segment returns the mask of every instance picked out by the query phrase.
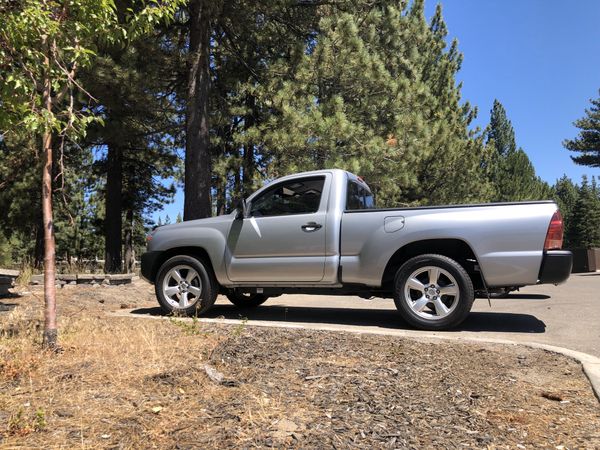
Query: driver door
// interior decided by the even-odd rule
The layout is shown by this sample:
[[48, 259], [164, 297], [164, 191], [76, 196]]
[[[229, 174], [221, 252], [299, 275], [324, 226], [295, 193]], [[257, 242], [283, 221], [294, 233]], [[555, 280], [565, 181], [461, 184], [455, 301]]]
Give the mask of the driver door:
[[230, 281], [251, 283], [262, 282], [271, 283], [304, 282], [317, 282], [323, 279], [325, 262], [325, 247], [327, 204], [324, 194], [327, 175], [322, 175], [282, 181], [267, 189], [254, 198], [248, 206], [247, 217], [242, 220], [234, 220], [228, 239], [229, 254], [227, 271]]

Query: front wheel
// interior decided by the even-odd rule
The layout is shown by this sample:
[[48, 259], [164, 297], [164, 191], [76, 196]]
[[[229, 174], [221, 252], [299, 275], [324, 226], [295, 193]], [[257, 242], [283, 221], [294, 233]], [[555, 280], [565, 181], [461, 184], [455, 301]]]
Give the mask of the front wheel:
[[158, 301], [163, 311], [169, 314], [190, 316], [203, 314], [212, 307], [218, 294], [218, 285], [211, 267], [205, 261], [186, 255], [180, 255], [169, 259], [160, 268], [155, 284], [155, 289]]
[[462, 266], [452, 259], [442, 255], [428, 254], [415, 257], [409, 260], [401, 266], [396, 275], [394, 285], [394, 300], [397, 308], [404, 320], [416, 328], [427, 330], [446, 330], [456, 327], [465, 320], [471, 309], [474, 299], [474, 291], [471, 279]]
[[233, 304], [238, 307], [243, 308], [250, 308], [259, 306], [265, 302], [269, 298], [263, 294], [253, 293], [255, 294], [247, 293], [243, 293], [236, 290], [232, 290], [227, 296], [228, 300]]

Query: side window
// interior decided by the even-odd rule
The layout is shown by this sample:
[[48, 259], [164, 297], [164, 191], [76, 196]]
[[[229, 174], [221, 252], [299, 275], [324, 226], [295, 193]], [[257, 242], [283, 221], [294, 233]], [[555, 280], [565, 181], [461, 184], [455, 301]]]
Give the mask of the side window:
[[352, 181], [348, 181], [347, 190], [347, 195], [346, 210], [353, 210], [370, 209], [374, 208], [374, 200], [372, 194], [366, 189], [362, 186], [357, 183]]
[[318, 210], [322, 193], [325, 177], [315, 177], [311, 178], [292, 180], [278, 184], [265, 192], [256, 198], [251, 203], [250, 214], [255, 217], [274, 216], [298, 214], [314, 213]]

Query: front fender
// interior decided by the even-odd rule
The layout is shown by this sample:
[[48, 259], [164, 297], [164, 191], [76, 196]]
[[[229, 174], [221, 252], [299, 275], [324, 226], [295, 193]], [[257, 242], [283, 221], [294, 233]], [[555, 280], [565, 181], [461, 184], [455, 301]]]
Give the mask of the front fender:
[[[154, 233], [148, 247], [147, 256], [142, 256], [142, 264], [146, 260], [146, 267], [153, 261], [158, 261], [162, 264], [165, 255], [172, 256], [176, 255], [179, 248], [182, 253], [188, 253], [194, 249], [200, 250], [208, 256], [216, 277], [220, 284], [227, 284], [227, 280], [224, 259], [226, 244], [226, 237], [231, 221], [218, 221], [213, 219], [192, 221], [159, 228]], [[148, 279], [146, 275], [148, 269], [144, 269], [141, 275]], [[154, 256], [158, 252], [162, 257]], [[226, 218], [229, 216], [220, 216]]]

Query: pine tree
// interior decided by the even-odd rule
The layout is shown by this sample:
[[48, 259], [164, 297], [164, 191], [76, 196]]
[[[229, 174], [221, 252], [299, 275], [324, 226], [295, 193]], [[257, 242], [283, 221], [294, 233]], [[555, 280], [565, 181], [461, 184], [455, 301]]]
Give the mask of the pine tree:
[[273, 79], [281, 76], [280, 71], [288, 73], [294, 70], [306, 41], [314, 38], [318, 4], [288, 2], [284, 0], [251, 2], [239, 0], [224, 3], [222, 12], [215, 24], [211, 51], [212, 69], [210, 108], [212, 170], [214, 195], [213, 206], [217, 214], [223, 214], [239, 199], [252, 193], [267, 176], [266, 169], [271, 162], [270, 151], [265, 148], [263, 126], [276, 112], [273, 107], [268, 87]]
[[5, 133], [0, 144], [0, 189], [0, 229], [9, 240], [15, 239], [22, 244], [19, 249], [13, 249], [12, 253], [20, 255], [22, 261], [26, 260], [37, 269], [42, 268], [44, 248], [42, 216], [41, 211], [41, 191], [39, 187], [39, 174], [42, 169], [37, 157], [36, 143], [32, 133], [24, 132], [21, 128], [20, 132]]
[[[462, 63], [462, 55], [458, 50], [458, 44], [455, 39], [446, 52], [446, 43], [447, 29], [442, 16], [442, 6], [438, 5], [429, 25], [429, 31], [419, 47], [418, 54], [422, 55], [422, 61], [419, 65], [423, 67], [421, 77], [426, 83], [434, 98], [436, 103], [429, 121], [435, 127], [440, 118], [444, 123], [433, 137], [431, 144], [433, 151], [430, 157], [423, 159], [420, 165], [418, 187], [415, 192], [420, 203], [437, 204], [463, 203], [488, 201], [491, 197], [493, 190], [487, 174], [493, 153], [490, 147], [484, 145], [483, 137], [477, 128], [470, 131], [469, 127], [478, 112], [467, 103], [461, 104], [461, 85], [456, 83], [456, 75]], [[414, 2], [413, 9], [418, 8], [413, 14], [422, 24], [424, 20], [422, 5], [418, 2]]]
[[211, 39], [215, 18], [219, 11], [221, 6], [219, 1], [202, 0], [190, 0], [188, 6], [189, 47], [188, 52], [188, 73], [186, 103], [186, 122], [184, 194], [184, 220], [191, 220], [211, 216], [211, 201], [210, 197], [211, 183], [211, 165], [209, 111]]
[[[0, 229], [16, 246], [12, 252], [15, 264], [25, 262], [32, 265], [35, 269], [41, 269], [43, 260], [43, 229], [40, 210], [41, 204], [41, 197], [38, 185], [38, 174], [41, 169], [35, 162], [36, 156], [35, 144], [25, 134], [15, 140], [16, 136], [7, 136], [0, 148], [0, 180], [5, 180], [0, 189]], [[98, 255], [97, 248], [99, 241], [95, 235], [97, 231], [96, 216], [92, 190], [94, 177], [90, 169], [92, 155], [91, 148], [66, 142], [62, 149], [63, 163], [59, 160], [60, 150], [54, 151], [53, 166], [53, 179], [57, 188], [53, 207], [56, 245], [56, 254], [59, 258], [70, 261], [72, 257], [83, 258], [92, 258]]]
[[180, 108], [173, 99], [171, 55], [164, 50], [159, 40], [160, 30], [156, 29], [149, 37], [138, 39], [125, 48], [108, 46], [97, 59], [93, 69], [85, 73], [83, 79], [89, 91], [96, 98], [99, 114], [103, 119], [103, 123], [89, 131], [88, 142], [104, 150], [99, 152], [95, 163], [98, 174], [106, 180], [102, 188], [105, 205], [104, 233], [105, 241], [105, 271], [109, 273], [122, 271], [122, 259], [130, 270], [133, 264], [133, 234], [136, 221], [140, 223], [143, 213], [150, 213], [162, 203], [172, 200], [175, 190], [173, 184], [165, 184], [164, 180], [177, 176], [180, 167], [175, 148], [180, 144], [181, 122]]
[[41, 2], [30, 0], [0, 6], [0, 17], [3, 27], [0, 57], [3, 82], [0, 91], [0, 129], [18, 138], [27, 137], [41, 143], [40, 157], [35, 160], [41, 167], [41, 203], [44, 238], [44, 288], [45, 310], [44, 345], [53, 348], [57, 343], [55, 276], [56, 269], [53, 196], [55, 185], [55, 159], [58, 152], [62, 158], [63, 143], [79, 141], [96, 118], [88, 106], [75, 108], [75, 94], [89, 95], [79, 82], [80, 70], [92, 63], [99, 38], [106, 43], [145, 32], [149, 24], [173, 14], [178, 5], [176, 1], [142, 6], [136, 13], [128, 9], [128, 26], [124, 27], [117, 21], [113, 2], [94, 0], [75, 3], [56, 0]]
[[493, 145], [498, 155], [502, 157], [506, 157], [510, 154], [515, 153], [517, 150], [514, 131], [511, 121], [507, 117], [506, 111], [502, 104], [495, 98], [491, 112], [489, 130], [487, 136], [488, 142], [493, 140]]
[[491, 114], [490, 123], [487, 130], [487, 143], [495, 149], [494, 156], [492, 161], [491, 180], [495, 189], [495, 201], [502, 201], [540, 200], [550, 195], [551, 191], [549, 185], [536, 176], [534, 167], [529, 158], [523, 149], [517, 148], [514, 130], [503, 106], [499, 101], [495, 99]]
[[[269, 178], [294, 171], [333, 167], [344, 168], [364, 176], [374, 190], [379, 206], [395, 205], [400, 202], [421, 203], [443, 199], [450, 202], [462, 201], [463, 197], [485, 200], [489, 195], [485, 178], [478, 184], [478, 174], [486, 159], [482, 140], [469, 132], [468, 126], [475, 113], [468, 104], [460, 104], [460, 88], [455, 86], [455, 74], [462, 60], [455, 44], [445, 51], [445, 27], [439, 9], [431, 25], [425, 21], [422, 1], [413, 2], [410, 6], [389, 1], [371, 5], [356, 3], [337, 9], [323, 9], [314, 39], [308, 39], [295, 56], [273, 62], [271, 69], [275, 75], [258, 92], [260, 101], [271, 105], [273, 113], [260, 127], [264, 139], [265, 157], [270, 163], [266, 169]], [[288, 59], [298, 60], [297, 66], [290, 66]]]
[[53, 348], [57, 346], [57, 329], [55, 288], [56, 252], [54, 225], [53, 193], [54, 189], [54, 163], [58, 139], [77, 139], [86, 129], [93, 117], [73, 108], [73, 95], [81, 86], [73, 80], [78, 79], [80, 67], [89, 64], [93, 48], [92, 38], [103, 28], [112, 26], [114, 17], [112, 9], [105, 2], [91, 1], [73, 8], [71, 4], [54, 1], [44, 2], [24, 1], [15, 5], [3, 5], [0, 9], [0, 16], [3, 26], [3, 41], [0, 47], [0, 57], [4, 82], [0, 94], [0, 102], [3, 107], [0, 116], [0, 129], [9, 131], [18, 137], [26, 135], [41, 142], [40, 162], [42, 167], [41, 176], [41, 204], [44, 235], [44, 292], [45, 306], [44, 345]]
[[580, 155], [571, 157], [575, 163], [592, 167], [600, 167], [600, 96], [599, 98], [590, 100], [592, 106], [585, 111], [586, 116], [575, 121], [574, 124], [580, 131], [578, 137], [571, 140], [565, 140], [563, 144], [568, 150], [579, 153]]
[[574, 227], [574, 220], [573, 216], [576, 208], [576, 204], [579, 196], [578, 188], [572, 181], [570, 178], [565, 175], [557, 181], [553, 187], [554, 198], [557, 202], [563, 218], [564, 228], [564, 247], [568, 248], [572, 246], [574, 239], [573, 231]]
[[55, 208], [56, 254], [68, 264], [71, 268], [76, 269], [73, 265], [75, 260], [95, 256], [88, 253], [89, 248], [95, 246], [89, 242], [97, 240], [93, 235], [95, 231], [91, 217], [94, 213], [89, 204], [90, 189], [94, 179], [89, 169], [92, 164], [93, 157], [91, 148], [68, 144], [63, 149], [64, 157], [68, 160], [68, 164], [63, 164], [61, 168], [59, 163], [54, 164], [56, 168], [54, 178], [61, 187], [56, 197]]
[[578, 197], [574, 209], [572, 217], [573, 223], [572, 246], [582, 248], [589, 248], [600, 247], [600, 194], [594, 177], [590, 183], [585, 175], [583, 178], [578, 190]]
[[11, 244], [9, 240], [1, 230], [0, 233], [0, 267], [7, 267], [11, 265], [12, 261], [12, 248]]

